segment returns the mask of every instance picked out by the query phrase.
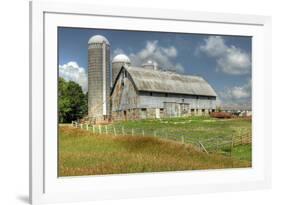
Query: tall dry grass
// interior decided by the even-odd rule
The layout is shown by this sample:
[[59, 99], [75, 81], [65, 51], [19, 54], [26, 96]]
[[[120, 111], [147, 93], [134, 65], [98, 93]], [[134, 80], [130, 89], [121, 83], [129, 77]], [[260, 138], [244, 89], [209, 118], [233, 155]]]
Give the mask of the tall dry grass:
[[129, 173], [157, 172], [191, 170], [214, 169], [231, 168], [248, 167], [252, 166], [250, 162], [236, 160], [230, 157], [213, 154], [208, 154], [200, 152], [190, 145], [185, 145], [167, 140], [163, 140], [158, 138], [137, 136], [116, 136], [95, 134], [87, 131], [67, 126], [59, 127], [59, 176], [70, 176], [93, 175]]

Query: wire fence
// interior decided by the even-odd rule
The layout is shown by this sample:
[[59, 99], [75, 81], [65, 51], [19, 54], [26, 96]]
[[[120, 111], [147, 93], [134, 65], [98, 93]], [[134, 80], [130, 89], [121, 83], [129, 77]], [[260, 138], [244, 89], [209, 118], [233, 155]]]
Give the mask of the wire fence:
[[185, 135], [174, 131], [170, 132], [164, 129], [160, 130], [151, 129], [151, 128], [146, 129], [140, 128], [130, 128], [117, 124], [100, 125], [96, 125], [81, 123], [72, 120], [72, 126], [78, 128], [86, 130], [92, 132], [100, 134], [107, 134], [115, 136], [121, 136], [119, 135], [128, 136], [132, 136], [155, 137], [168, 140], [176, 141], [183, 144], [191, 144], [199, 150], [208, 153], [218, 153], [231, 155], [234, 147], [239, 145], [252, 144], [252, 139], [251, 130], [241, 131], [240, 130], [239, 134], [234, 134], [226, 136], [213, 136], [201, 138], [196, 137], [188, 135], [188, 133]]

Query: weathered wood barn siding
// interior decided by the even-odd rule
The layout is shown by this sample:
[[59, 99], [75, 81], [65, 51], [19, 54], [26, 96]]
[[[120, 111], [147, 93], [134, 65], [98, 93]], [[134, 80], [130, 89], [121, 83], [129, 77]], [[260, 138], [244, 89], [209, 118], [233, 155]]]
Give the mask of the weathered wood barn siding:
[[121, 119], [135, 119], [139, 118], [138, 107], [139, 109], [139, 99], [138, 92], [135, 88], [132, 81], [125, 70], [121, 70], [123, 71], [119, 74], [120, 76], [116, 80], [114, 90], [111, 97], [112, 103], [112, 118], [116, 120]]
[[[199, 114], [203, 111], [202, 115], [203, 114], [208, 114], [208, 113], [213, 111], [216, 107], [216, 98], [212, 96], [201, 96], [189, 95], [177, 94], [165, 93], [145, 92], [140, 92], [139, 97], [139, 99], [140, 107], [147, 108], [162, 108], [166, 111], [170, 106], [175, 106], [174, 111], [174, 113], [169, 112], [163, 112], [168, 116], [177, 116], [193, 114]], [[186, 108], [188, 112], [181, 113], [183, 112], [178, 111], [178, 109], [183, 110], [179, 107], [185, 107], [185, 110]]]

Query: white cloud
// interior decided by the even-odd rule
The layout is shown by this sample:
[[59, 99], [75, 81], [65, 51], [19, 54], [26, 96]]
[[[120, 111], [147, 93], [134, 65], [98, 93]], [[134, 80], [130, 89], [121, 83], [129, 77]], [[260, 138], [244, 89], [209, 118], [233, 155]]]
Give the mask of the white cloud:
[[87, 74], [84, 68], [80, 67], [77, 62], [73, 61], [71, 61], [63, 65], [59, 65], [59, 76], [63, 78], [67, 81], [73, 81], [77, 83], [81, 86], [84, 93], [86, 93], [88, 89], [87, 76]]
[[119, 48], [118, 48], [114, 50], [113, 53], [113, 57], [119, 54], [125, 54], [123, 50]]
[[[184, 72], [184, 69], [182, 65], [178, 63], [173, 63], [173, 59], [177, 56], [177, 52], [176, 48], [172, 46], [168, 47], [163, 47], [158, 45], [158, 41], [147, 41], [146, 44], [145, 48], [136, 53], [130, 53], [129, 57], [132, 63], [132, 65], [139, 66], [140, 66], [148, 61], [151, 61], [156, 63], [160, 68], [168, 70], [172, 70], [178, 72]], [[117, 48], [116, 52], [119, 51], [120, 53], [121, 49], [118, 49]]]
[[222, 104], [229, 105], [229, 104], [236, 105], [247, 105], [247, 106], [251, 104], [252, 93], [251, 90], [252, 86], [251, 85], [251, 80], [248, 80], [244, 85], [231, 87], [232, 88], [225, 88], [225, 90], [221, 92], [219, 92], [219, 98], [221, 99], [222, 103]]
[[212, 36], [206, 39], [205, 39], [203, 44], [199, 46], [199, 50], [207, 55], [216, 59], [217, 66], [217, 70], [228, 74], [235, 75], [240, 75], [249, 73], [251, 68], [251, 59], [250, 54], [244, 51], [243, 50], [232, 45], [231, 46], [227, 46], [223, 38], [219, 36]]
[[212, 36], [204, 40], [204, 44], [199, 47], [201, 51], [205, 52], [208, 55], [212, 57], [216, 57], [220, 56], [224, 54], [225, 50], [227, 50], [227, 46], [226, 46], [224, 41], [222, 37], [218, 36]]

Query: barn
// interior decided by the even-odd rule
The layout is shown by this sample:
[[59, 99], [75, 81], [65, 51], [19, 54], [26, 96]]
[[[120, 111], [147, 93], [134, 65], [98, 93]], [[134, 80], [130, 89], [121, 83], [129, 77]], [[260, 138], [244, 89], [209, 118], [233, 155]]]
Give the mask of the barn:
[[216, 107], [216, 93], [214, 90], [202, 77], [189, 75], [179, 74], [174, 72], [161, 70], [154, 66], [147, 66], [147, 63], [142, 67], [129, 66], [128, 64], [124, 64], [115, 79], [111, 91], [111, 115], [113, 120], [141, 119], [152, 118], [178, 117], [182, 116], [199, 115], [207, 115], [211, 112], [214, 112]]

